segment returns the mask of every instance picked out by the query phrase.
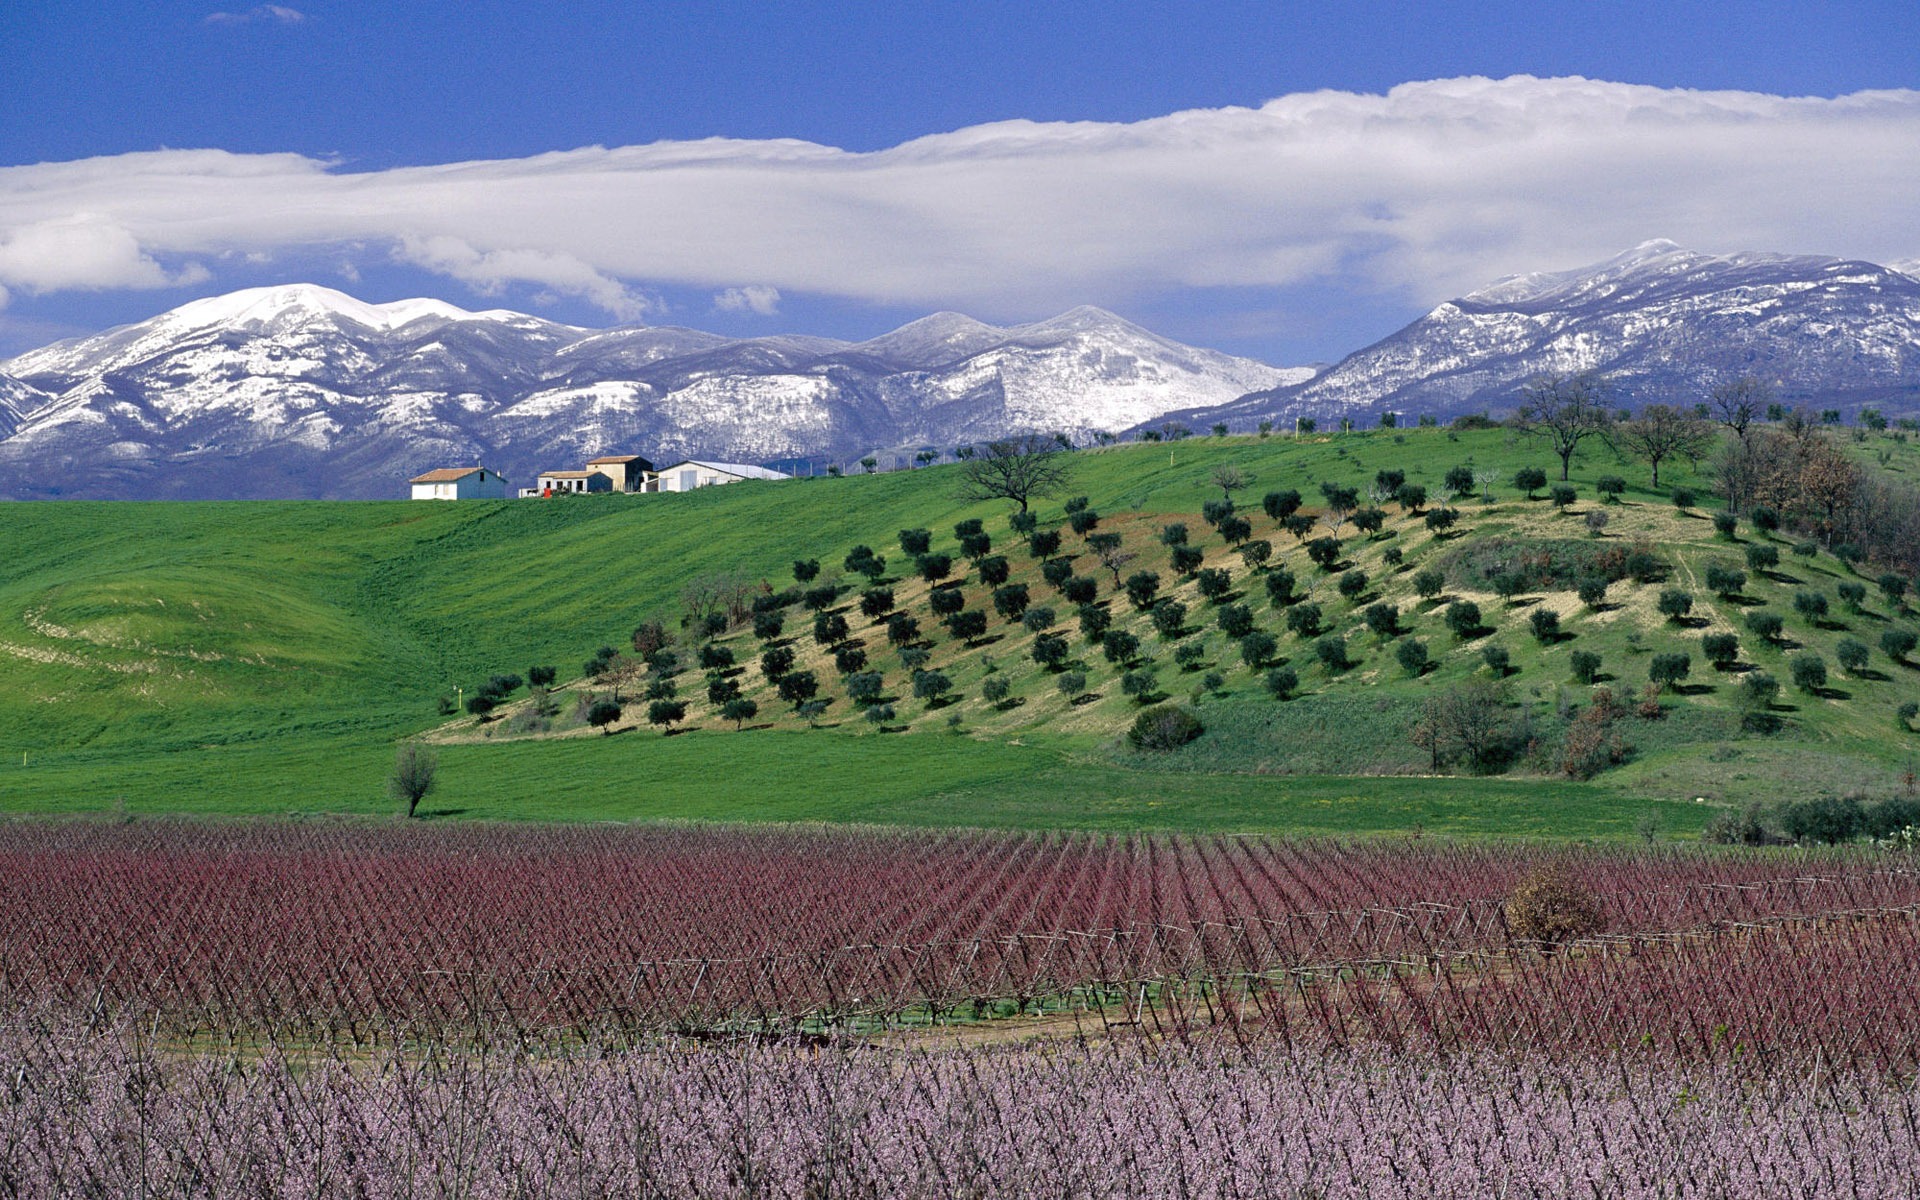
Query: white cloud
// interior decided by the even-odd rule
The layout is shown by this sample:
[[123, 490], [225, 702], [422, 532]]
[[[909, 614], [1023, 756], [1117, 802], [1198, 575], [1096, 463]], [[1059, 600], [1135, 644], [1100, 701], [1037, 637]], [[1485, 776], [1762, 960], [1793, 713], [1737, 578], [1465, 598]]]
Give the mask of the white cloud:
[[[623, 317], [645, 310], [644, 286], [700, 286], [752, 308], [741, 278], [773, 291], [972, 311], [993, 319], [1214, 287], [1279, 287], [1323, 280], [1436, 301], [1510, 272], [1581, 265], [1656, 236], [1710, 252], [1759, 249], [1898, 259], [1920, 250], [1920, 91], [1882, 91], [1824, 99], [1666, 89], [1583, 80], [1518, 77], [1406, 83], [1383, 96], [1324, 91], [1285, 96], [1259, 107], [1182, 112], [1131, 124], [999, 122], [860, 154], [799, 141], [702, 140], [358, 173], [302, 156], [173, 151], [0, 169], [0, 239], [28, 247], [0, 260], [0, 284], [27, 291], [89, 286], [155, 286], [169, 264], [232, 251], [326, 250], [331, 255], [388, 253], [489, 291], [520, 282], [586, 298]], [[90, 213], [92, 268], [30, 244]]]
[[126, 289], [158, 288], [199, 282], [209, 278], [205, 268], [193, 263], [171, 273], [142, 249], [139, 240], [128, 230], [102, 214], [83, 212], [0, 230], [0, 282], [31, 291]]
[[208, 15], [202, 20], [205, 25], [234, 25], [261, 22], [284, 24], [301, 24], [309, 19], [305, 13], [287, 6], [269, 4], [257, 6], [241, 12], [218, 11]]
[[781, 292], [776, 288], [763, 285], [748, 285], [743, 287], [731, 287], [715, 294], [713, 303], [716, 310], [740, 313], [749, 312], [763, 316], [777, 315]]

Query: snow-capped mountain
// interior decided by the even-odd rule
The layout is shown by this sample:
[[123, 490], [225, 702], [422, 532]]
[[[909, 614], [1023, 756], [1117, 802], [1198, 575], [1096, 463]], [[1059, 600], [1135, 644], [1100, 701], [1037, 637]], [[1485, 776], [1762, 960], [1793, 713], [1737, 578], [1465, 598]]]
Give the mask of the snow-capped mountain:
[[1384, 411], [1442, 416], [1512, 407], [1527, 382], [1543, 373], [1597, 370], [1609, 376], [1622, 403], [1696, 403], [1725, 378], [1751, 374], [1769, 381], [1785, 401], [1842, 407], [1870, 402], [1906, 410], [1920, 405], [1920, 279], [1913, 271], [1827, 257], [1747, 253], [1713, 257], [1663, 241], [1651, 241], [1599, 264], [1571, 271], [1513, 276], [1445, 304], [1383, 340], [1357, 352], [1305, 383], [1257, 392], [1220, 408], [1179, 414], [1187, 422], [1225, 421], [1239, 427], [1264, 419], [1372, 417]]
[[875, 449], [955, 445], [1014, 432], [1120, 430], [1173, 409], [1221, 403], [1311, 375], [1170, 342], [1100, 309], [1082, 308], [1036, 324], [1001, 329], [945, 312], [860, 344], [797, 336], [737, 339], [677, 328], [582, 329], [507, 311], [469, 312], [433, 299], [373, 305], [321, 286], [291, 285], [243, 291], [191, 303], [142, 323], [44, 347], [0, 366], [0, 489], [10, 496], [397, 496], [409, 476], [429, 467], [484, 461], [516, 481], [608, 451], [752, 461], [811, 455], [850, 457]]

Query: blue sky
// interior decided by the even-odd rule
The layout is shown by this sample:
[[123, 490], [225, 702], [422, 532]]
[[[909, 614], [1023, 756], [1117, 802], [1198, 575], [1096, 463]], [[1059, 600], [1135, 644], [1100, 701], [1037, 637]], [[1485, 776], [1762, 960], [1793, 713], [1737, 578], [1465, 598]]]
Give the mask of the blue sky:
[[[1040, 318], [1078, 302], [1104, 304], [1172, 336], [1284, 363], [1330, 359], [1384, 334], [1436, 302], [1508, 271], [1566, 268], [1662, 235], [1717, 253], [1746, 248], [1912, 258], [1920, 97], [1813, 105], [1778, 100], [1920, 87], [1920, 6], [1909, 3], [1263, 4], [434, 4], [13, 3], [0, 6], [0, 355], [235, 287], [310, 278], [376, 301], [426, 293], [473, 307], [511, 306], [589, 325], [632, 319], [746, 333], [793, 330], [860, 338], [940, 307], [1005, 322]], [[1505, 86], [1402, 87], [1477, 76]], [[1638, 90], [1551, 83], [1574, 75]]]

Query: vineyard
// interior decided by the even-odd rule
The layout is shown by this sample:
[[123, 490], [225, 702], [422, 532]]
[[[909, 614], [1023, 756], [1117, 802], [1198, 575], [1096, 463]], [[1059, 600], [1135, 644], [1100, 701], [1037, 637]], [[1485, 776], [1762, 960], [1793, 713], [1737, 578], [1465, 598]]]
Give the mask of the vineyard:
[[[226, 824], [144, 821], [0, 824], [0, 1194], [950, 1196], [1486, 1195], [1727, 1196], [1899, 1194], [1920, 1135], [1920, 863], [1888, 851], [1596, 849], [1218, 837], [631, 826], [503, 827], [325, 822]], [[1520, 902], [1547, 879], [1576, 898], [1581, 922], [1554, 927]]]

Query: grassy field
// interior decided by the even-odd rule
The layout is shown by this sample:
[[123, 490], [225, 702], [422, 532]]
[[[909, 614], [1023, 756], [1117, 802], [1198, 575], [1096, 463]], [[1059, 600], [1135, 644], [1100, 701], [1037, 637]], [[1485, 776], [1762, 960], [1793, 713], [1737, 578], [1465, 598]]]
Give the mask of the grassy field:
[[[1262, 492], [1291, 486], [1314, 501], [1319, 480], [1365, 485], [1380, 468], [1401, 469], [1438, 499], [1445, 470], [1464, 463], [1498, 473], [1550, 462], [1543, 448], [1502, 431], [1405, 430], [1305, 439], [1212, 438], [1083, 453], [1077, 487], [1148, 568], [1175, 584], [1155, 535], [1166, 520], [1186, 521], [1214, 565], [1240, 565], [1198, 517], [1214, 467], [1231, 462], [1255, 477], [1237, 501], [1353, 648], [1353, 666], [1324, 672], [1244, 577], [1237, 584], [1301, 677], [1302, 698], [1278, 705], [1230, 649], [1190, 582], [1177, 587], [1205, 656], [1188, 672], [1160, 656], [1160, 689], [1195, 701], [1211, 731], [1166, 759], [1145, 760], [1116, 741], [1133, 709], [1111, 664], [1074, 638], [1089, 690], [1073, 704], [1023, 657], [1032, 635], [992, 618], [992, 642], [968, 648], [934, 637], [934, 663], [952, 677], [958, 700], [931, 711], [911, 698], [883, 637], [866, 639], [899, 702], [901, 732], [879, 732], [838, 702], [809, 730], [743, 671], [768, 726], [737, 734], [712, 718], [690, 672], [694, 729], [667, 738], [628, 719], [619, 734], [528, 740], [437, 715], [436, 700], [499, 673], [550, 662], [569, 680], [596, 645], [621, 646], [641, 618], [677, 616], [679, 589], [700, 573], [735, 569], [786, 585], [794, 557], [819, 557], [830, 573], [856, 542], [898, 559], [897, 529], [923, 526], [950, 552], [955, 521], [979, 516], [1037, 600], [1070, 615], [1005, 528], [1006, 506], [957, 504], [954, 468], [712, 489], [685, 495], [446, 505], [402, 503], [42, 504], [16, 506], [0, 538], [0, 809], [11, 811], [378, 812], [395, 742], [424, 732], [445, 743], [434, 812], [469, 817], [775, 819], [1110, 828], [1426, 830], [1471, 835], [1628, 836], [1645, 812], [1674, 834], [1696, 829], [1715, 803], [1893, 787], [1917, 741], [1893, 717], [1920, 674], [1875, 652], [1871, 678], [1835, 673], [1821, 696], [1783, 695], [1784, 733], [1765, 740], [1741, 734], [1732, 718], [1730, 678], [1705, 669], [1696, 648], [1702, 630], [1741, 631], [1744, 662], [1786, 679], [1786, 649], [1760, 645], [1739, 625], [1742, 609], [1763, 605], [1786, 616], [1790, 641], [1827, 655], [1840, 636], [1876, 643], [1879, 628], [1913, 619], [1879, 600], [1812, 628], [1790, 606], [1795, 591], [1833, 588], [1850, 573], [1832, 557], [1783, 557], [1777, 578], [1755, 581], [1737, 603], [1715, 601], [1697, 582], [1707, 561], [1739, 562], [1746, 543], [1717, 542], [1704, 510], [1682, 512], [1644, 487], [1610, 508], [1605, 542], [1653, 542], [1696, 596], [1695, 625], [1671, 628], [1650, 606], [1659, 586], [1620, 590], [1604, 611], [1586, 612], [1568, 591], [1503, 600], [1455, 583], [1447, 595], [1476, 598], [1494, 632], [1457, 640], [1411, 589], [1411, 574], [1477, 539], [1585, 540], [1595, 476], [1617, 473], [1640, 485], [1646, 472], [1600, 448], [1573, 463], [1580, 500], [1566, 513], [1507, 488], [1461, 503], [1463, 535], [1439, 542], [1395, 507], [1378, 538], [1348, 540], [1347, 564], [1374, 582], [1350, 604], [1257, 509]], [[1573, 650], [1597, 651], [1622, 692], [1638, 690], [1651, 654], [1693, 642], [1695, 673], [1664, 719], [1631, 728], [1632, 759], [1587, 785], [1553, 777], [1415, 779], [1422, 759], [1404, 735], [1422, 697], [1480, 672], [1486, 643], [1509, 647], [1514, 711], [1550, 734], [1582, 695], [1565, 665]], [[1437, 667], [1413, 680], [1360, 624], [1360, 609], [1382, 599], [1402, 607], [1407, 634], [1428, 642]], [[831, 695], [836, 677], [794, 613], [788, 633]], [[1567, 639], [1540, 645], [1523, 622], [1540, 605], [1560, 611]], [[1001, 706], [979, 698], [989, 659], [1012, 687]], [[1112, 598], [1115, 623], [1156, 644], [1146, 620]], [[760, 647], [745, 629], [723, 639], [745, 664]], [[900, 607], [925, 604], [926, 584], [900, 580]], [[1040, 510], [1045, 525], [1060, 522], [1057, 500]]]

